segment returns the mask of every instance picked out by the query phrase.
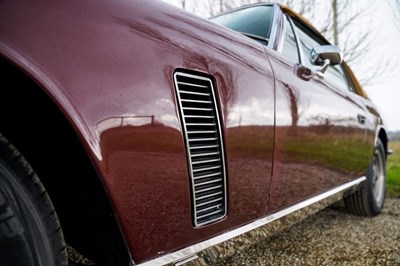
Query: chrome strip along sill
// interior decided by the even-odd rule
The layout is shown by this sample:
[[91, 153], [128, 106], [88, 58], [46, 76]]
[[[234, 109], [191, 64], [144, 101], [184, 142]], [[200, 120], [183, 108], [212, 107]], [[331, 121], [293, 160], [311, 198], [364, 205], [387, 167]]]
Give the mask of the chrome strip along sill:
[[[278, 212], [272, 214], [233, 230], [224, 233], [220, 235], [177, 251], [137, 265], [144, 266], [169, 265], [181, 265], [192, 260], [191, 258], [200, 260], [198, 264], [203, 265], [213, 264], [223, 259], [234, 255], [239, 251], [245, 250], [251, 245], [255, 244], [280, 231], [306, 218], [310, 215], [342, 199], [346, 192], [350, 189], [355, 188], [367, 179], [365, 176], [339, 186], [333, 189], [298, 203]], [[246, 241], [235, 239], [237, 236], [246, 237]], [[271, 222], [278, 220], [281, 221], [275, 225]]]

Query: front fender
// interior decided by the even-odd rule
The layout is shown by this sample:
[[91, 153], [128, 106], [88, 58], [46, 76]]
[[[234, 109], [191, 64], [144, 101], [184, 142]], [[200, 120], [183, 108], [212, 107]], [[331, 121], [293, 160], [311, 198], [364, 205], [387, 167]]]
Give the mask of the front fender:
[[[267, 57], [262, 46], [237, 33], [222, 28], [207, 21], [195, 18], [166, 4], [156, 1], [71, 1], [65, 2], [20, 0], [3, 2], [0, 11], [0, 53], [31, 76], [53, 100], [72, 124], [94, 165], [112, 202], [125, 237], [136, 262], [141, 262], [205, 239], [256, 219], [265, 215], [270, 180], [274, 121], [274, 77]], [[189, 182], [185, 148], [179, 120], [172, 74], [177, 67], [208, 74], [215, 78], [226, 143], [229, 183], [228, 218], [218, 223], [195, 229], [192, 222]], [[248, 146], [238, 147], [233, 137], [240, 137]], [[262, 141], [262, 147], [255, 152], [251, 147], [257, 141]], [[249, 171], [241, 167], [243, 163], [251, 166]], [[239, 136], [237, 128], [244, 134]], [[254, 133], [259, 132], [255, 140]]]

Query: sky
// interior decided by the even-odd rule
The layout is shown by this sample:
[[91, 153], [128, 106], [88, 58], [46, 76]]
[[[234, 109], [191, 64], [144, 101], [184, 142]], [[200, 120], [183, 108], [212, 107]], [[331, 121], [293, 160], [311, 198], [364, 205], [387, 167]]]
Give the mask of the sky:
[[[372, 36], [376, 36], [376, 40], [372, 44], [372, 52], [368, 53], [368, 58], [365, 58], [365, 63], [372, 68], [377, 67], [382, 60], [389, 60], [392, 65], [387, 71], [387, 73], [368, 84], [363, 87], [370, 99], [374, 102], [381, 114], [387, 130], [392, 131], [400, 131], [400, 40], [400, 17], [398, 21], [398, 27], [396, 27], [396, 22], [393, 4], [394, 0], [384, 0], [374, 5], [374, 9], [370, 17], [363, 19], [356, 23], [354, 27], [368, 27]], [[179, 0], [164, 0], [179, 7]], [[357, 67], [352, 68], [359, 80], [363, 73], [357, 73]], [[360, 1], [355, 4], [360, 3], [365, 4], [369, 1]]]
[[377, 51], [376, 57], [369, 59], [370, 61], [377, 62], [382, 59], [382, 54], [398, 65], [392, 69], [388, 69], [389, 75], [385, 79], [364, 88], [368, 95], [377, 106], [389, 131], [400, 130], [400, 48], [400, 18], [398, 22], [399, 26], [398, 29], [395, 24], [395, 18], [392, 5], [390, 4], [389, 0], [385, 0], [378, 6], [378, 10], [375, 11], [377, 25], [374, 30], [377, 35], [376, 47]]

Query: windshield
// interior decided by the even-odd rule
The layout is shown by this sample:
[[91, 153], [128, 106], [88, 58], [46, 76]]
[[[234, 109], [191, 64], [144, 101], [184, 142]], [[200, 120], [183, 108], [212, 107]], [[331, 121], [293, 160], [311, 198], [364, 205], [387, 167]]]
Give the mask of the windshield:
[[247, 36], [257, 40], [264, 44], [267, 44], [271, 29], [273, 14], [273, 5], [261, 5], [259, 6], [254, 6], [241, 9], [219, 15], [210, 19], [212, 21], [218, 24], [222, 25], [231, 29], [242, 33]]

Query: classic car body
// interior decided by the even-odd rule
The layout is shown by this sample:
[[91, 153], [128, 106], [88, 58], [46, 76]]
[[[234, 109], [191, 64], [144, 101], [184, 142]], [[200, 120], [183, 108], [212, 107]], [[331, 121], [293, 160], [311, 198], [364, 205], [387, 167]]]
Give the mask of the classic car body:
[[[4, 1], [0, 1], [0, 47], [4, 105], [1, 109], [0, 132], [14, 144], [35, 170], [47, 190], [57, 212], [67, 244], [97, 263], [123, 265], [129, 262], [155, 264], [176, 262], [222, 242], [338, 192], [344, 193], [363, 183], [378, 138], [387, 148], [387, 137], [378, 113], [361, 89], [348, 67], [343, 66], [353, 89], [343, 90], [327, 79], [315, 78], [306, 81], [295, 74], [296, 63], [282, 54], [284, 35], [288, 25], [285, 19], [291, 18], [311, 32], [316, 31], [295, 14], [279, 5], [265, 5], [273, 12], [268, 43], [263, 45], [239, 33], [195, 17], [159, 1]], [[203, 121], [196, 109], [210, 109]], [[195, 180], [211, 177], [202, 183]], [[204, 153], [195, 153], [196, 147]]]

